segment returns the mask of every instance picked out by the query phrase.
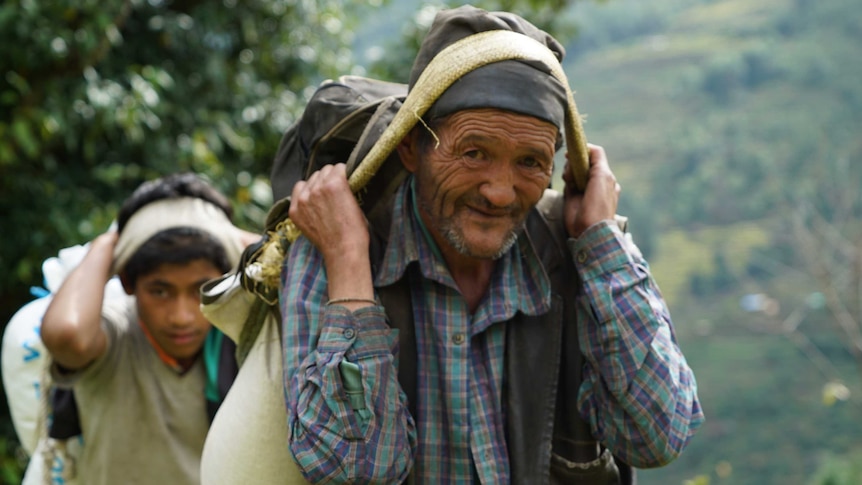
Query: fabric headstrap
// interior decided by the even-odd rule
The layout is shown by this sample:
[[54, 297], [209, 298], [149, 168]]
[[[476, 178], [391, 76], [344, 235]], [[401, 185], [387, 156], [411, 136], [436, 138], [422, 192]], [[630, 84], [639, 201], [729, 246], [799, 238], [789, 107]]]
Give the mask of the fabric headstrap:
[[180, 227], [188, 227], [198, 229], [211, 235], [222, 244], [231, 265], [235, 267], [238, 263], [243, 250], [238, 231], [223, 211], [215, 205], [199, 198], [189, 197], [157, 200], [146, 205], [134, 213], [124, 227], [115, 246], [112, 270], [114, 274], [120, 272], [135, 252], [152, 237], [163, 230]]

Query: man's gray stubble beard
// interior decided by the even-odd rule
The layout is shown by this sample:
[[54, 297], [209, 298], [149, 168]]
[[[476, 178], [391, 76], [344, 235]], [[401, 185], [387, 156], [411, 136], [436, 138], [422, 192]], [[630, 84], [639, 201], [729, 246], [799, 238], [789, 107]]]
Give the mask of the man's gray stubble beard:
[[[483, 256], [477, 255], [470, 250], [461, 232], [459, 232], [449, 218], [443, 221], [439, 229], [444, 238], [448, 241], [459, 254], [470, 257], [483, 258], [487, 258]], [[497, 260], [507, 253], [516, 242], [518, 237], [518, 234], [524, 226], [524, 222], [520, 222], [507, 235], [498, 251], [488, 259]]]

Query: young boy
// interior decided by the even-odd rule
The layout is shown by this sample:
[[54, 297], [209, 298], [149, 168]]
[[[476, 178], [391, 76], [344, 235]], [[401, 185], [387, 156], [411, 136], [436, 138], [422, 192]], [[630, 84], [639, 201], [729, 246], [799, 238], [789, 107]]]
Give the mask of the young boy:
[[[124, 202], [117, 219], [117, 228], [95, 238], [80, 265], [70, 273], [46, 310], [40, 334], [53, 360], [52, 377], [58, 388], [74, 389], [85, 447], [77, 465], [78, 481], [90, 485], [128, 483], [162, 485], [199, 484], [200, 456], [209, 424], [207, 397], [217, 392], [208, 376], [219, 364], [219, 335], [200, 312], [199, 289], [204, 282], [222, 275], [236, 264], [244, 246], [258, 237], [234, 227], [230, 220], [231, 208], [225, 197], [194, 174], [176, 174], [145, 183]], [[115, 273], [119, 276], [126, 294], [119, 298], [105, 298], [104, 286]]]

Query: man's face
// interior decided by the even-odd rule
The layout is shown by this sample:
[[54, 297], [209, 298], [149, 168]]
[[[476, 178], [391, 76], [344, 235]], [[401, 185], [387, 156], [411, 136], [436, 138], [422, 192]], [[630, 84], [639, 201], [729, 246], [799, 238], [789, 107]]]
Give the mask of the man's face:
[[156, 270], [139, 277], [134, 290], [138, 309], [139, 317], [157, 343], [167, 354], [175, 359], [184, 367], [189, 367], [202, 347], [211, 325], [200, 311], [200, 288], [202, 284], [211, 279], [221, 276], [221, 271], [208, 260], [199, 259], [183, 264], [162, 264]]
[[446, 244], [463, 256], [482, 259], [496, 259], [506, 252], [515, 241], [529, 211], [538, 201], [550, 183], [558, 129], [550, 123], [533, 117], [495, 109], [457, 111], [445, 120], [436, 132], [440, 144], [436, 148], [432, 145], [413, 160], [404, 162], [406, 167], [415, 173], [419, 211], [438, 244]]

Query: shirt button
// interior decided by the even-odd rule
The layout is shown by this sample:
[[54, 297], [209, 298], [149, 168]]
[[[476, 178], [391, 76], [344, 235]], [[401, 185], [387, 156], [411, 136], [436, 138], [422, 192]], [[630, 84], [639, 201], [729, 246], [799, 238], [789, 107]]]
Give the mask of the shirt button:
[[452, 336], [452, 342], [456, 345], [460, 345], [464, 342], [465, 338], [464, 334], [462, 333], [458, 333]]
[[579, 263], [583, 263], [587, 261], [588, 257], [587, 252], [583, 250], [577, 253], [577, 260]]
[[346, 339], [350, 339], [354, 338], [355, 334], [355, 333], [354, 329], [350, 328], [344, 329], [343, 334], [343, 335]]

